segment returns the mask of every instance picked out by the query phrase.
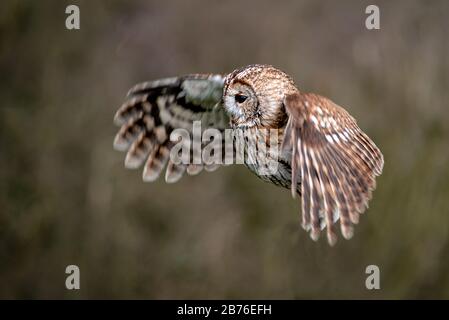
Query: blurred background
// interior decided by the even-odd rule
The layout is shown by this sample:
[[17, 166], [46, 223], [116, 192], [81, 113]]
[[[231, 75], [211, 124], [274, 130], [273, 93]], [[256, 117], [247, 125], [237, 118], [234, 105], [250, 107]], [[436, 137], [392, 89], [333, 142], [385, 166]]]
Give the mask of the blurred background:
[[[0, 24], [0, 298], [178, 298], [283, 298], [288, 299], [345, 298], [449, 298], [449, 19], [449, 2], [443, 1], [276, 1], [46, 1], [8, 0], [1, 3]], [[141, 172], [123, 168], [124, 155], [111, 149], [116, 129], [111, 119], [131, 86], [141, 81], [190, 73], [226, 73], [250, 63], [273, 64], [293, 76], [301, 90], [319, 93], [346, 107], [385, 154], [385, 167], [367, 212], [361, 219], [350, 242], [340, 237], [336, 247], [330, 249], [324, 236], [315, 244], [300, 227], [300, 203], [292, 199], [289, 191], [260, 181], [241, 165], [181, 179], [176, 185], [166, 185], [163, 179], [153, 184], [142, 183]], [[65, 268], [72, 263], [81, 269], [81, 290], [70, 291], [65, 288]], [[65, 7], [76, 3], [81, 10], [81, 30], [65, 29]], [[365, 7], [374, 3], [381, 7], [380, 30], [365, 29]], [[378, 264], [381, 273], [380, 290], [365, 289], [365, 267]]]

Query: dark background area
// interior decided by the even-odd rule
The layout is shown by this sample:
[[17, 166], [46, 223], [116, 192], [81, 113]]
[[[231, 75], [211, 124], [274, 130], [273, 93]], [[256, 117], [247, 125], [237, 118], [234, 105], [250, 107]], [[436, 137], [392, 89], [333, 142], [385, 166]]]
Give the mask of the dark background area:
[[[197, 1], [46, 1], [8, 0], [1, 3], [0, 20], [0, 298], [368, 298], [449, 298], [449, 36], [449, 3], [445, 1]], [[141, 181], [141, 171], [124, 170], [124, 155], [111, 149], [116, 130], [111, 119], [131, 86], [141, 81], [189, 73], [225, 73], [251, 63], [271, 64], [291, 74], [301, 89], [325, 95], [346, 108], [385, 154], [385, 167], [367, 212], [362, 218], [351, 241], [340, 238], [335, 248], [328, 247], [325, 237], [315, 244], [300, 227], [300, 201], [291, 199], [290, 192], [260, 181], [242, 166], [224, 167], [214, 172], [181, 179], [177, 184], [167, 185], [162, 179], [150, 185]], [[71, 263], [81, 267], [81, 290], [71, 292], [65, 288], [65, 267]], [[65, 28], [65, 7], [77, 3], [81, 12], [81, 30], [71, 32]], [[381, 9], [381, 30], [365, 29], [365, 6], [376, 3]], [[370, 291], [365, 288], [365, 267], [371, 264], [380, 266], [381, 290]]]

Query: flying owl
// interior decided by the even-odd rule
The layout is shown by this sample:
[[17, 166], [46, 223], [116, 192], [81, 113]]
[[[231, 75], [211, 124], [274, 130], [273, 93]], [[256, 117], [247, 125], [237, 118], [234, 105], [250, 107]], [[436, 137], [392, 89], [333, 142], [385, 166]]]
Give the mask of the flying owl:
[[[209, 128], [225, 135], [225, 131], [243, 132], [245, 137], [244, 162], [249, 169], [263, 180], [291, 189], [292, 194], [301, 196], [302, 227], [309, 232], [312, 239], [317, 240], [322, 230], [326, 229], [327, 238], [330, 246], [337, 242], [336, 227], [338, 220], [343, 238], [350, 239], [353, 234], [353, 225], [358, 223], [360, 214], [364, 212], [376, 186], [375, 178], [381, 174], [384, 162], [382, 154], [375, 144], [358, 126], [355, 119], [345, 110], [330, 100], [319, 95], [300, 91], [290, 76], [274, 67], [266, 65], [250, 65], [226, 75], [210, 74], [196, 74], [151, 81], [136, 85], [129, 91], [127, 100], [115, 114], [114, 121], [120, 128], [114, 140], [115, 149], [127, 152], [125, 162], [126, 168], [137, 168], [144, 164], [143, 181], [155, 181], [166, 166], [165, 180], [170, 183], [178, 181], [185, 172], [191, 175], [199, 173], [203, 168], [207, 171], [215, 170], [220, 164], [181, 162], [172, 160], [171, 153], [179, 141], [172, 137], [178, 128], [193, 134], [195, 122], [200, 122], [202, 134]], [[273, 131], [277, 134], [273, 147], [261, 157], [257, 151], [268, 145]], [[277, 163], [276, 170], [262, 171], [267, 166], [265, 159]], [[233, 152], [237, 140], [233, 138]]]

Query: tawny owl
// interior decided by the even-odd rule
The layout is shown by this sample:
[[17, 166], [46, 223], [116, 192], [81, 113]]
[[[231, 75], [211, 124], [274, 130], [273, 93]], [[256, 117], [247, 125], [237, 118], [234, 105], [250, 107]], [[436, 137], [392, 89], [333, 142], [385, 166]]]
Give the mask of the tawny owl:
[[[143, 181], [155, 181], [166, 165], [165, 181], [176, 182], [185, 172], [196, 175], [203, 167], [209, 171], [216, 169], [217, 163], [190, 163], [175, 161], [171, 158], [172, 152], [178, 142], [173, 134], [179, 127], [191, 134], [194, 130], [194, 121], [200, 121], [202, 134], [211, 127], [224, 134], [227, 130], [243, 132], [245, 137], [244, 162], [251, 171], [264, 180], [291, 189], [293, 196], [300, 195], [302, 206], [302, 227], [309, 232], [312, 239], [317, 240], [322, 229], [326, 228], [328, 241], [332, 246], [336, 241], [335, 223], [339, 220], [342, 234], [347, 240], [353, 236], [352, 225], [358, 223], [360, 214], [364, 212], [376, 186], [375, 177], [381, 174], [384, 162], [382, 153], [373, 142], [358, 126], [354, 118], [341, 107], [329, 100], [316, 94], [301, 92], [287, 74], [271, 66], [263, 65], [251, 65], [234, 71], [226, 76], [197, 74], [152, 81], [137, 85], [129, 91], [127, 100], [116, 113], [114, 120], [121, 127], [114, 140], [114, 148], [126, 152], [125, 167], [137, 168], [144, 163]], [[277, 138], [269, 151], [258, 156], [257, 150], [267, 146], [273, 135]], [[267, 158], [277, 164], [276, 170], [264, 171]], [[236, 151], [234, 138], [232, 150]], [[199, 137], [202, 146], [204, 141]]]

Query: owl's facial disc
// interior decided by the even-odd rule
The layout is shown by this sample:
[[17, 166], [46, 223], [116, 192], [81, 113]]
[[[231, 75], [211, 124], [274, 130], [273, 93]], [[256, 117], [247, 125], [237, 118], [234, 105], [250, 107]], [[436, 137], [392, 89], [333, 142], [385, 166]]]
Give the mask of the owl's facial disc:
[[258, 122], [258, 112], [257, 108], [258, 106], [258, 102], [257, 97], [251, 87], [246, 84], [240, 83], [235, 83], [230, 85], [228, 89], [224, 98], [224, 105], [227, 110], [230, 114], [233, 122], [236, 126], [255, 126]]

